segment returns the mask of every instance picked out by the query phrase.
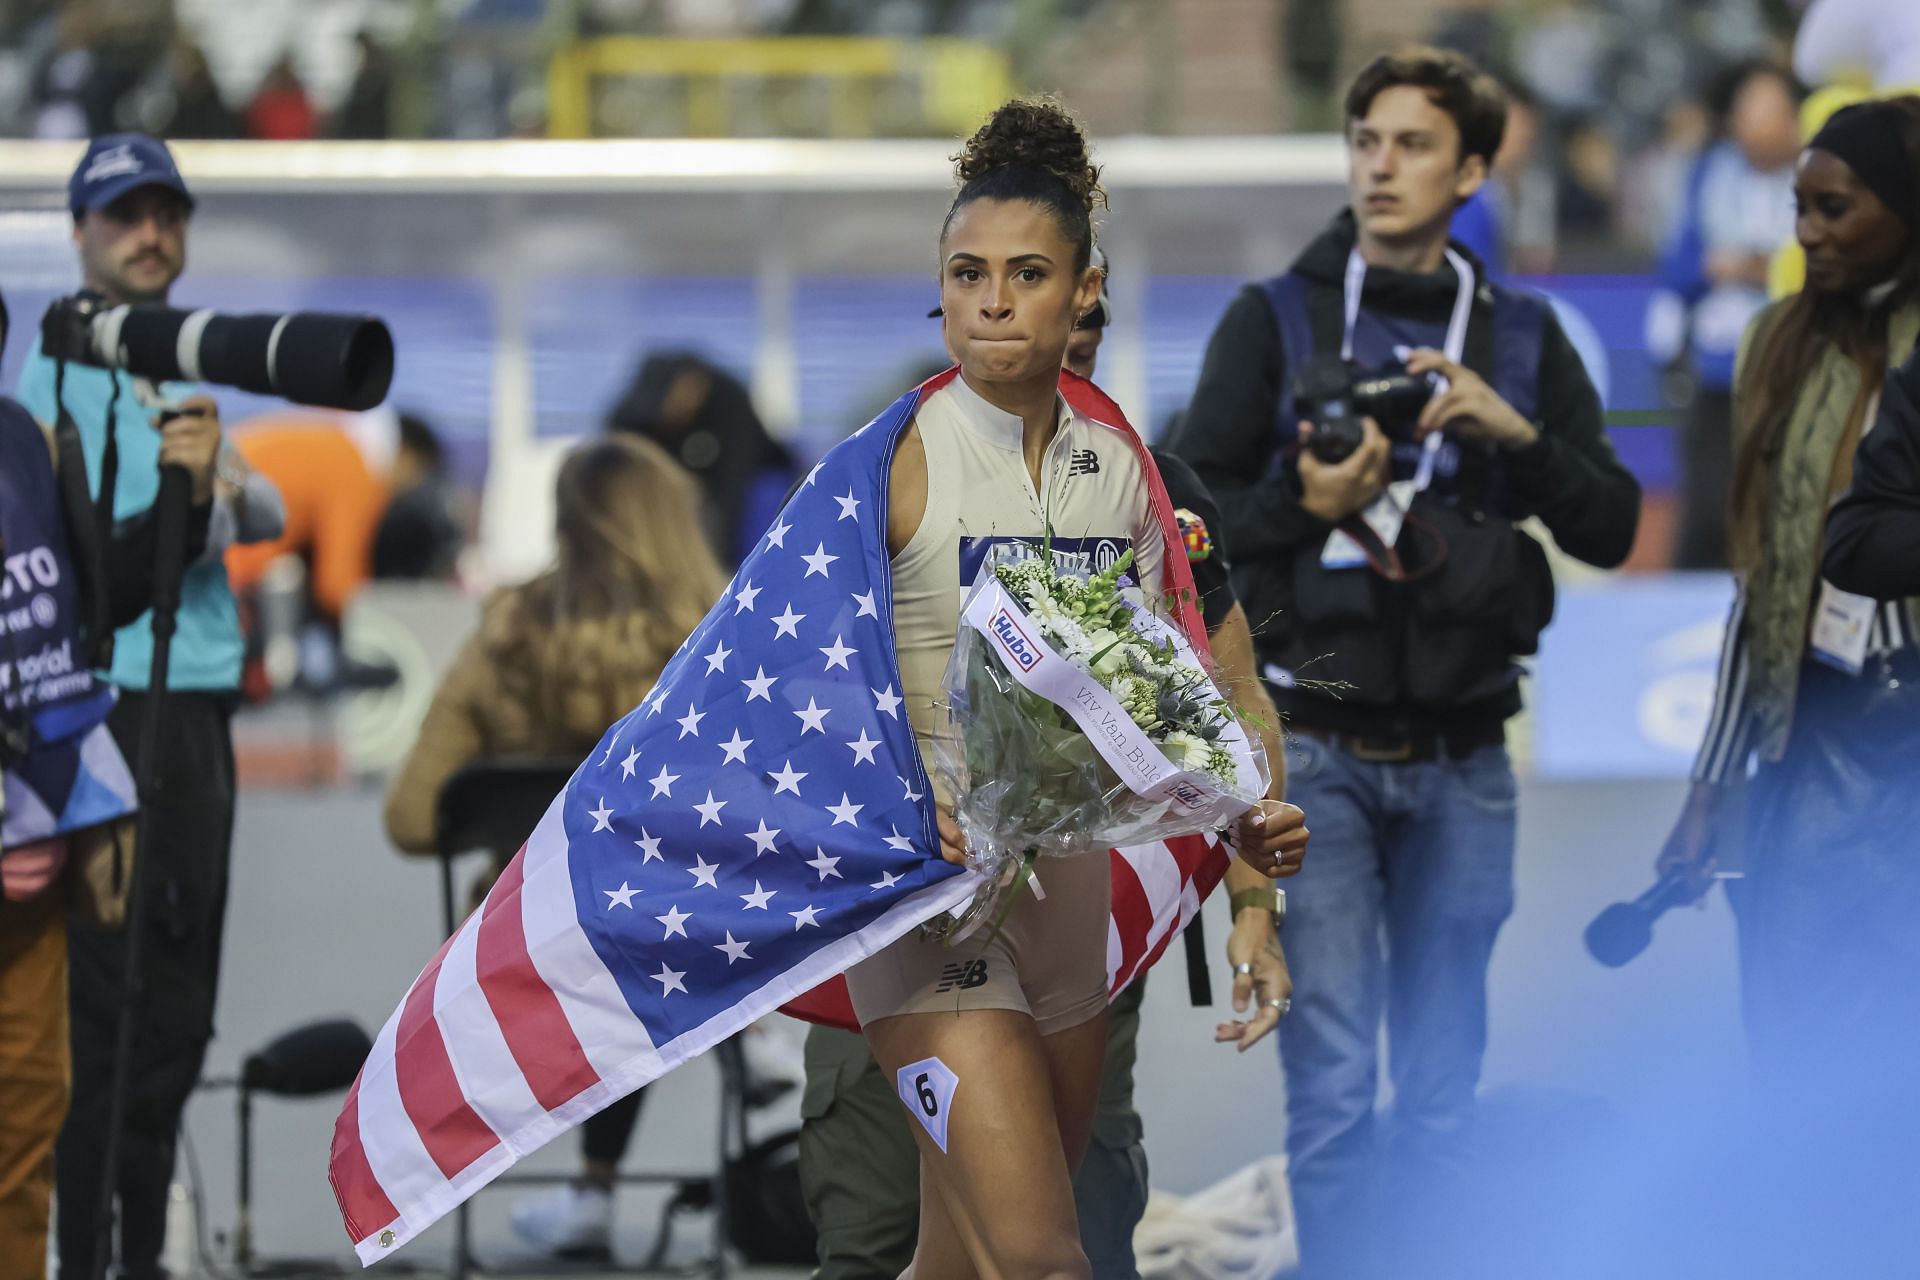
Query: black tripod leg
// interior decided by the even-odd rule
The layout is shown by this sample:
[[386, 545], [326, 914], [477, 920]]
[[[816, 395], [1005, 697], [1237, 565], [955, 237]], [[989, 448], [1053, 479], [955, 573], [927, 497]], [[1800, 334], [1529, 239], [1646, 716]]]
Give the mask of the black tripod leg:
[[140, 808], [136, 818], [135, 856], [129, 887], [121, 996], [102, 1162], [101, 1201], [97, 1211], [92, 1280], [104, 1280], [113, 1252], [112, 1234], [120, 1158], [129, 1099], [147, 917], [148, 870], [153, 858], [151, 836], [159, 742], [166, 698], [170, 653], [184, 573], [188, 515], [191, 503], [191, 478], [182, 467], [163, 467], [155, 507], [155, 562], [152, 617], [153, 649], [147, 697], [142, 707], [137, 756], [133, 767]]

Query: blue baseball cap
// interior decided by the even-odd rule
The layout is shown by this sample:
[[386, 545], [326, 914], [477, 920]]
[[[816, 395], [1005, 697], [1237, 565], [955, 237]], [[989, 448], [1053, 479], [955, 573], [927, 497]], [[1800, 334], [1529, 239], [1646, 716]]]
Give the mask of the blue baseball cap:
[[195, 203], [165, 142], [142, 133], [118, 133], [93, 138], [69, 182], [69, 205], [74, 217], [105, 206], [129, 192], [145, 186], [161, 186], [180, 194], [191, 209]]

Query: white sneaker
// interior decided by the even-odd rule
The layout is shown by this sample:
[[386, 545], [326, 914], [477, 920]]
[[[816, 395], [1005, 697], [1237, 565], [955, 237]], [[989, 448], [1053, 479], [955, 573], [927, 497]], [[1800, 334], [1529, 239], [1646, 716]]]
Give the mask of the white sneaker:
[[611, 1192], [598, 1187], [567, 1184], [522, 1200], [515, 1206], [510, 1219], [514, 1232], [529, 1244], [564, 1259], [605, 1259], [611, 1254]]

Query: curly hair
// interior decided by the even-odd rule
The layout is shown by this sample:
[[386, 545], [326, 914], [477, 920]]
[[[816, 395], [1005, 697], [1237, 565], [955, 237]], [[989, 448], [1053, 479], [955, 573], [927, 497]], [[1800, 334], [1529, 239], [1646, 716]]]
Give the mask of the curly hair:
[[1086, 270], [1093, 250], [1093, 209], [1107, 206], [1106, 194], [1100, 183], [1100, 168], [1090, 160], [1088, 139], [1081, 125], [1054, 98], [1017, 98], [1004, 104], [978, 129], [954, 158], [960, 187], [943, 224], [942, 239], [959, 209], [977, 199], [1025, 200], [1049, 210], [1076, 249], [1076, 270]]

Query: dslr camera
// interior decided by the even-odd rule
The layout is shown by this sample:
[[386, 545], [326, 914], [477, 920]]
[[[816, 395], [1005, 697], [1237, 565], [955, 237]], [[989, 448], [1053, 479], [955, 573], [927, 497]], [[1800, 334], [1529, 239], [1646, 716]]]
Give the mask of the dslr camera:
[[393, 340], [385, 323], [375, 317], [321, 313], [229, 315], [209, 310], [191, 311], [153, 304], [110, 306], [97, 294], [84, 291], [51, 303], [42, 320], [42, 349], [52, 359], [125, 371], [153, 381], [212, 382], [308, 405], [355, 411], [374, 409], [387, 395], [394, 368]]
[[1304, 360], [1295, 377], [1295, 399], [1300, 415], [1314, 427], [1306, 445], [1318, 461], [1331, 466], [1347, 459], [1363, 441], [1362, 419], [1371, 416], [1390, 437], [1409, 438], [1420, 413], [1435, 392], [1437, 383], [1432, 375], [1413, 375], [1399, 362], [1371, 369], [1351, 364], [1336, 355], [1322, 353]]

